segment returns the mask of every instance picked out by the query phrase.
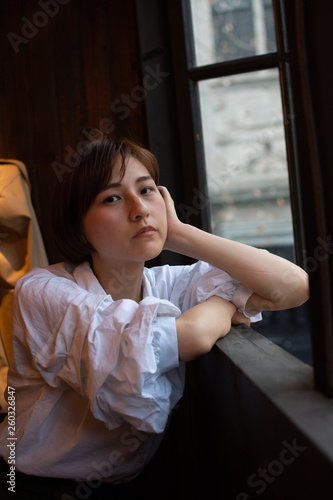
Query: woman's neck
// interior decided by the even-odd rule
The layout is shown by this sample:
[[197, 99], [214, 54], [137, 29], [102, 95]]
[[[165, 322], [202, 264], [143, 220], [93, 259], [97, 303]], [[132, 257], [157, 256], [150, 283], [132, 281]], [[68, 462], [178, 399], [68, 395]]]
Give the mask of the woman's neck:
[[130, 299], [139, 302], [142, 298], [143, 275], [144, 263], [133, 263], [119, 264], [116, 266], [103, 262], [103, 263], [96, 259], [92, 259], [92, 265], [93, 271], [106, 293], [110, 294], [113, 300], [125, 299]]

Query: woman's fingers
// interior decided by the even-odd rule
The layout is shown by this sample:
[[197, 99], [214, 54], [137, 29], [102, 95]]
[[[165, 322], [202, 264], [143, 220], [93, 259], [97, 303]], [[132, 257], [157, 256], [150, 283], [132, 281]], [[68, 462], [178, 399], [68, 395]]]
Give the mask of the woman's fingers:
[[236, 311], [233, 316], [231, 321], [232, 323], [232, 325], [244, 324], [248, 326], [250, 326], [250, 318], [247, 318], [244, 314], [237, 310]]

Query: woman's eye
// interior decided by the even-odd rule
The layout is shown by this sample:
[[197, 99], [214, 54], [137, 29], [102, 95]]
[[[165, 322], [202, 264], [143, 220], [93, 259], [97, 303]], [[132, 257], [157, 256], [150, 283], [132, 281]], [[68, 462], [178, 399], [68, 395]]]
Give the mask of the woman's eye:
[[152, 187], [146, 187], [141, 190], [141, 194], [148, 194], [152, 192], [153, 190], [154, 192], [154, 188]]
[[107, 197], [104, 202], [107, 203], [112, 203], [110, 204], [114, 203], [120, 199], [119, 196], [114, 195], [110, 195], [112, 196]]

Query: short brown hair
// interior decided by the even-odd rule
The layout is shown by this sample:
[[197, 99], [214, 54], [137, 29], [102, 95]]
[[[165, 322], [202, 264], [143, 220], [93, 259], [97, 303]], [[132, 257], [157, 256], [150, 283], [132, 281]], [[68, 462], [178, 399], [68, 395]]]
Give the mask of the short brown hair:
[[145, 166], [157, 186], [159, 181], [159, 170], [158, 163], [154, 155], [149, 151], [135, 142], [126, 138], [114, 140], [110, 140], [97, 130], [91, 135], [91, 139], [84, 148], [80, 150], [81, 158], [72, 169], [64, 174], [61, 182], [56, 187], [53, 199], [52, 219], [55, 243], [66, 261], [80, 263], [89, 260], [93, 248], [84, 238], [82, 232], [82, 220], [96, 197], [110, 180], [113, 168], [117, 161], [121, 158], [121, 176], [125, 174], [127, 160], [131, 156], [135, 158]]

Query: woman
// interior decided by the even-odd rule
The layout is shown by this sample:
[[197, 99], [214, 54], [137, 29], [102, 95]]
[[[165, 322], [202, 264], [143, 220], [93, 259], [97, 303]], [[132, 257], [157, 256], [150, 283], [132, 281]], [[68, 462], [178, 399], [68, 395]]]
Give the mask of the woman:
[[[65, 478], [87, 486], [98, 496], [96, 485], [132, 481], [150, 462], [163, 437], [172, 410], [182, 395], [184, 380], [184, 363], [208, 352], [217, 340], [227, 334], [232, 324], [256, 320], [260, 311], [285, 309], [298, 306], [308, 299], [308, 280], [305, 272], [291, 263], [269, 253], [206, 233], [179, 220], [167, 188], [158, 185], [158, 164], [151, 153], [128, 140], [117, 142], [99, 136], [85, 149], [81, 162], [63, 180], [56, 190], [54, 214], [56, 240], [66, 262], [28, 272], [16, 285], [13, 309], [13, 359], [7, 384], [16, 391], [15, 468], [24, 477]], [[158, 256], [164, 248], [197, 259], [197, 263], [190, 266], [145, 268], [145, 262]], [[0, 429], [0, 452], [10, 464], [8, 447], [8, 424], [5, 420]]]

